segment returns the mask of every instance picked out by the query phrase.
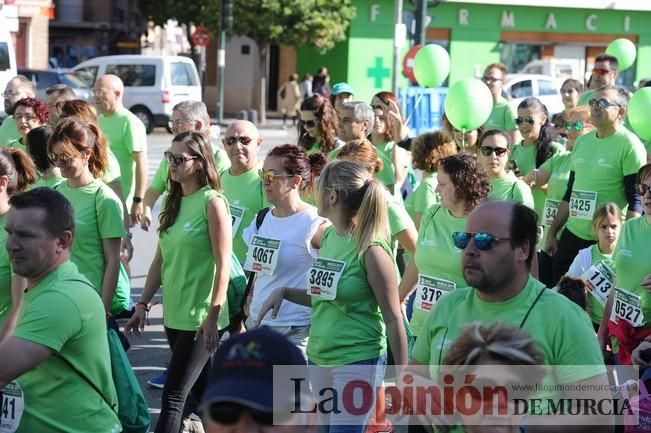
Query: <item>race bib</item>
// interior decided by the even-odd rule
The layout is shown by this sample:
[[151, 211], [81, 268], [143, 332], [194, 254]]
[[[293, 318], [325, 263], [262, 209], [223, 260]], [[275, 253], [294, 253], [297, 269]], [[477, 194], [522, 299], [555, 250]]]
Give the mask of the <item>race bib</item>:
[[643, 325], [644, 321], [643, 313], [641, 307], [641, 298], [638, 296], [622, 289], [617, 288], [615, 291], [615, 297], [610, 320], [615, 321], [620, 320], [625, 320], [635, 327], [639, 327]]
[[232, 235], [234, 238], [237, 233], [246, 209], [247, 208], [240, 207], [233, 205], [229, 205], [230, 212], [231, 216], [232, 226]]
[[596, 208], [597, 192], [589, 191], [573, 190], [571, 195], [569, 208], [570, 216], [580, 219], [589, 220], [591, 221]]
[[427, 312], [431, 310], [434, 305], [443, 294], [453, 291], [456, 287], [455, 283], [448, 281], [420, 274], [419, 274], [414, 305], [416, 309]]
[[602, 260], [588, 269], [581, 277], [586, 283], [592, 295], [599, 301], [602, 306], [606, 303], [609, 293], [614, 286], [615, 274]]
[[12, 433], [18, 430], [24, 409], [24, 398], [22, 390], [16, 382], [9, 382], [0, 392], [0, 433]]
[[335, 300], [337, 292], [337, 286], [347, 262], [323, 258], [318, 258], [309, 270], [307, 275], [308, 283], [308, 294], [318, 297], [325, 300]]
[[543, 214], [544, 224], [546, 227], [550, 227], [552, 223], [555, 218], [561, 202], [557, 200], [546, 199], [544, 203], [544, 207]]
[[258, 235], [254, 235], [251, 241], [244, 266], [244, 269], [266, 275], [273, 275], [276, 269], [281, 241], [276, 239], [266, 238]]

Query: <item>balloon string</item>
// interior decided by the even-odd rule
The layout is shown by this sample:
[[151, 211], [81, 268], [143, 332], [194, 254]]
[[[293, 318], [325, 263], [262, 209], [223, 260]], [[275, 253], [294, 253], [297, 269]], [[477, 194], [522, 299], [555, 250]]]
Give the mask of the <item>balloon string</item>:
[[464, 126], [462, 129], [462, 150], [466, 151], [465, 150], [465, 146], [466, 148], [465, 141], [465, 137], [466, 129]]
[[417, 98], [411, 111], [405, 121], [405, 125], [408, 125], [410, 120], [412, 116], [415, 112], [418, 105], [423, 96], [423, 93], [420, 93]]

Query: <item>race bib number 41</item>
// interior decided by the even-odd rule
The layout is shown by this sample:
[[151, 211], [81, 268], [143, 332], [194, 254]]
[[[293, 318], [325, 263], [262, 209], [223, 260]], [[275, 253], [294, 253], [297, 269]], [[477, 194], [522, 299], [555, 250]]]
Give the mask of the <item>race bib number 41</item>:
[[0, 392], [0, 433], [13, 433], [18, 429], [24, 409], [24, 398], [23, 393], [19, 385], [15, 382], [9, 382]]
[[644, 323], [644, 318], [641, 306], [641, 298], [638, 296], [622, 289], [617, 288], [615, 291], [615, 297], [611, 316], [610, 320], [614, 321], [621, 320], [625, 320], [635, 327], [641, 327]]
[[419, 274], [416, 290], [416, 295], [414, 303], [415, 308], [422, 311], [430, 311], [434, 305], [442, 295], [455, 289], [456, 285], [452, 282], [431, 277], [425, 275]]
[[570, 216], [580, 219], [589, 220], [591, 221], [596, 208], [597, 196], [597, 192], [588, 191], [573, 190], [571, 195], [569, 208]]
[[279, 252], [281, 241], [276, 239], [266, 238], [258, 235], [254, 235], [250, 243], [244, 267], [244, 269], [266, 275], [273, 275], [277, 266]]
[[337, 286], [347, 262], [323, 258], [318, 258], [309, 270], [307, 275], [308, 283], [308, 294], [318, 297], [325, 300], [335, 300], [337, 293]]
[[615, 274], [602, 260], [588, 269], [581, 277], [587, 284], [591, 294], [599, 301], [601, 305], [605, 305], [608, 296], [614, 284]]

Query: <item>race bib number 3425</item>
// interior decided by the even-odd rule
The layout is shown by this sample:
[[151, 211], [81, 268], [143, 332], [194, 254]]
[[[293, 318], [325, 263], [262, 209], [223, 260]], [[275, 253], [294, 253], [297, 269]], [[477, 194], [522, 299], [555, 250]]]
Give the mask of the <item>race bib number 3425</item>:
[[318, 297], [325, 300], [335, 300], [337, 293], [337, 286], [339, 281], [346, 266], [346, 262], [337, 260], [322, 258], [318, 258], [309, 270], [307, 276], [308, 290], [308, 294]]
[[579, 219], [589, 220], [591, 221], [596, 208], [597, 198], [597, 192], [589, 191], [573, 190], [571, 196], [569, 209], [571, 217], [575, 217]]

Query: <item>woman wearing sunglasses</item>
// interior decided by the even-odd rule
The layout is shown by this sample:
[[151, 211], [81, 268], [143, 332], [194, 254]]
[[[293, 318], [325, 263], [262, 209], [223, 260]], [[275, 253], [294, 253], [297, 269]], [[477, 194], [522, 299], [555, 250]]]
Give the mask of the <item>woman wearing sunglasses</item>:
[[[4, 229], [6, 217], [10, 207], [9, 200], [12, 195], [23, 191], [35, 182], [37, 173], [34, 165], [28, 155], [17, 149], [7, 148], [9, 149], [0, 149], [0, 229], [0, 242], [5, 246], [8, 236]], [[18, 320], [24, 291], [27, 286], [26, 279], [13, 273], [7, 249], [3, 247], [0, 251], [0, 344], [12, 334]]]
[[[317, 152], [309, 156], [301, 147], [290, 144], [274, 147], [269, 153], [260, 172], [267, 201], [272, 205], [271, 211], [267, 213], [258, 230], [255, 219], [242, 235], [249, 246], [244, 268], [257, 273], [251, 296], [247, 301], [249, 305], [249, 316], [247, 320], [247, 328], [252, 328], [257, 321], [262, 305], [275, 289], [282, 287], [301, 287], [306, 285], [305, 276], [317, 257], [324, 229], [329, 225], [324, 218], [318, 216], [317, 208], [301, 200], [301, 191], [312, 186], [326, 164], [325, 155]], [[305, 353], [307, 345], [310, 321], [310, 308], [289, 302], [283, 304], [273, 320], [268, 316], [259, 322], [284, 335]]]
[[29, 97], [19, 100], [14, 106], [14, 113], [13, 118], [15, 121], [17, 131], [20, 137], [9, 142], [8, 147], [15, 147], [25, 152], [26, 150], [24, 141], [27, 134], [34, 128], [47, 124], [49, 116], [49, 112], [45, 103], [35, 98]]
[[219, 343], [219, 331], [229, 324], [227, 300], [232, 246], [231, 222], [226, 199], [219, 191], [220, 184], [210, 144], [205, 135], [197, 132], [185, 132], [175, 137], [170, 150], [164, 153], [170, 167], [168, 178], [169, 192], [160, 216], [159, 243], [135, 312], [125, 327], [128, 332], [140, 333], [144, 328], [148, 306], [157, 290], [162, 284], [165, 307], [163, 317], [166, 335], [172, 352], [162, 398], [162, 406], [155, 433], [181, 431], [186, 400], [191, 389], [206, 367], [210, 356]]
[[612, 290], [607, 301], [599, 334], [603, 350], [607, 340], [603, 337], [606, 328], [608, 337], [614, 337], [618, 343], [618, 363], [629, 365], [633, 363], [648, 369], [650, 363], [648, 357], [641, 354], [647, 349], [651, 348], [651, 291], [651, 249], [648, 245], [651, 241], [651, 164], [646, 164], [639, 169], [637, 176], [637, 189], [642, 201], [644, 214], [639, 217], [627, 220], [622, 226], [613, 257], [616, 273], [615, 290]]
[[[333, 161], [325, 167], [317, 184], [318, 207], [319, 215], [332, 221], [332, 226], [325, 229], [318, 258], [307, 273], [307, 294], [304, 284], [297, 288], [277, 288], [262, 307], [258, 321], [271, 309], [273, 319], [285, 299], [304, 305], [311, 305], [311, 327], [307, 350], [309, 361], [319, 367], [337, 366], [329, 369], [311, 369], [310, 380], [314, 391], [331, 387], [340, 390], [353, 374], [371, 385], [373, 402], [376, 389], [383, 381], [387, 357], [387, 334], [396, 365], [404, 365], [407, 361], [407, 344], [397, 289], [398, 283], [390, 240], [384, 187], [372, 176], [367, 167], [350, 161]], [[347, 410], [337, 414], [333, 413], [321, 428], [322, 432], [364, 433], [367, 415], [353, 416]], [[355, 393], [353, 404], [358, 408], [362, 402], [361, 393]]]
[[475, 157], [467, 154], [457, 154], [441, 159], [438, 163], [436, 192], [440, 195], [440, 203], [427, 210], [423, 216], [418, 233], [418, 240], [415, 254], [408, 265], [399, 287], [400, 299], [404, 302], [413, 290], [416, 290], [413, 313], [410, 323], [415, 335], [418, 336], [428, 314], [442, 295], [465, 285], [461, 264], [460, 250], [453, 245], [452, 234], [457, 231], [463, 231], [469, 214], [479, 203], [488, 197], [489, 189], [489, 181], [488, 176]]
[[329, 153], [343, 144], [337, 137], [337, 114], [328, 99], [318, 94], [316, 94], [304, 100], [300, 107], [300, 121], [298, 125], [298, 145], [304, 148], [309, 155], [316, 152]]
[[[66, 197], [72, 204], [77, 222], [77, 228], [72, 247], [70, 259], [99, 292], [107, 313], [112, 311], [114, 301], [116, 307], [125, 303], [116, 297], [120, 267], [120, 257], [121, 239], [127, 232], [123, 206], [119, 198], [101, 179], [107, 165], [107, 158], [105, 136], [101, 134], [95, 124], [82, 122], [76, 119], [68, 118], [60, 120], [48, 142], [48, 150], [50, 159], [59, 169], [65, 181], [57, 185], [55, 189]], [[129, 296], [122, 291], [121, 296]]]
[[507, 169], [510, 148], [507, 134], [502, 131], [493, 129], [485, 132], [478, 140], [479, 150], [478, 160], [488, 176], [490, 180], [490, 191], [489, 198], [493, 200], [503, 200], [523, 204], [533, 209], [534, 205], [534, 200], [529, 186], [524, 182], [516, 177], [512, 170]]
[[[546, 247], [549, 229], [555, 217], [567, 188], [571, 167], [571, 152], [576, 138], [595, 129], [590, 122], [590, 110], [586, 107], [578, 107], [569, 112], [566, 128], [568, 135], [566, 146], [567, 151], [556, 153], [538, 168], [533, 170], [522, 178], [529, 186], [547, 185], [547, 192], [544, 204], [541, 222], [545, 227], [541, 244]], [[557, 283], [553, 277], [553, 258], [543, 250], [538, 253], [539, 279], [549, 287], [553, 287]], [[560, 230], [556, 238], [560, 238]]]

